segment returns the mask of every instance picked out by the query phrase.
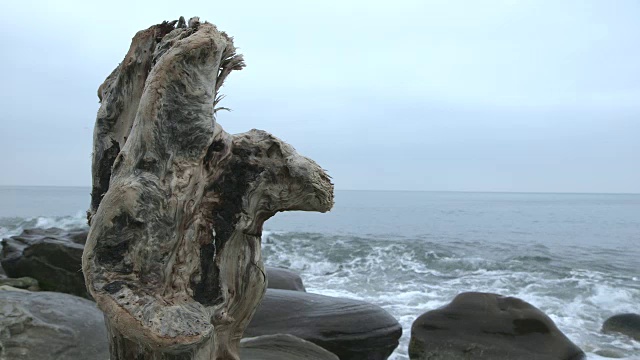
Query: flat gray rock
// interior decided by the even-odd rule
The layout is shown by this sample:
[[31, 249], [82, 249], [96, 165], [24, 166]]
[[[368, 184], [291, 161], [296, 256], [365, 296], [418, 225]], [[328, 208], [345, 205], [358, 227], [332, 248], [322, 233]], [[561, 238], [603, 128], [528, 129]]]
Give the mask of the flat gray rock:
[[532, 305], [520, 299], [488, 293], [469, 292], [460, 294], [449, 304], [441, 308], [423, 314], [413, 323], [409, 351], [410, 360], [484, 360], [507, 359], [532, 360], [580, 360], [585, 358], [585, 354], [562, 333], [548, 316]]
[[102, 312], [96, 308], [95, 303], [82, 298], [66, 294], [50, 292], [32, 292], [24, 290], [15, 291], [8, 287], [4, 287], [0, 292], [0, 359], [23, 360], [88, 360], [109, 360], [109, 346]]
[[242, 360], [298, 360], [302, 359], [309, 360], [338, 360], [337, 356], [319, 346], [289, 334], [278, 334], [276, 335], [267, 335], [251, 338], [246, 338], [241, 341], [240, 350], [240, 356]]
[[251, 322], [245, 332], [244, 337], [280, 334], [291, 334], [320, 346], [344, 360], [378, 360], [387, 359], [398, 345], [398, 341], [402, 333], [402, 328], [395, 318], [378, 306], [357, 300], [337, 298], [291, 290], [268, 289]]

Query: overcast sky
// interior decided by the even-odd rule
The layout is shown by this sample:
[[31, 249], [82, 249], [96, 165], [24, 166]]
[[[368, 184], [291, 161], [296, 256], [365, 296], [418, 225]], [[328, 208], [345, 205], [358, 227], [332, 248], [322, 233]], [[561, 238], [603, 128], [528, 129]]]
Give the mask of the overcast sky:
[[0, 112], [0, 185], [62, 185], [89, 186], [92, 131], [98, 104], [96, 89], [124, 56], [134, 33], [158, 22], [197, 15], [232, 35], [248, 66], [227, 78], [224, 105], [235, 111], [219, 113], [218, 122], [231, 134], [257, 128], [266, 130], [292, 144], [301, 153], [315, 160], [330, 172], [338, 189], [576, 192], [640, 192], [640, 1], [567, 1], [349, 1], [345, 0], [301, 1], [22, 1], [1, 1]]

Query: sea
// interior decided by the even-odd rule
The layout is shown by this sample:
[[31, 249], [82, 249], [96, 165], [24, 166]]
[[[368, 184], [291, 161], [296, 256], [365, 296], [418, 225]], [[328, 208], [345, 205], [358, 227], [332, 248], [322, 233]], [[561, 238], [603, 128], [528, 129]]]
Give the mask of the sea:
[[[600, 330], [605, 319], [614, 314], [627, 312], [640, 313], [640, 194], [503, 193], [460, 192], [335, 191], [335, 209], [325, 214], [298, 212], [280, 213], [266, 223], [262, 239], [265, 264], [292, 269], [300, 273], [308, 292], [367, 301], [382, 307], [396, 318], [404, 328], [401, 343], [390, 359], [408, 359], [407, 351], [412, 323], [419, 315], [447, 304], [459, 293], [470, 291], [491, 292], [520, 298], [543, 310], [569, 338], [587, 353], [589, 359], [640, 359], [640, 343], [622, 335], [603, 334]], [[15, 235], [27, 228], [42, 227], [76, 228], [86, 226], [85, 214], [90, 200], [88, 187], [5, 187], [0, 187], [0, 238]]]

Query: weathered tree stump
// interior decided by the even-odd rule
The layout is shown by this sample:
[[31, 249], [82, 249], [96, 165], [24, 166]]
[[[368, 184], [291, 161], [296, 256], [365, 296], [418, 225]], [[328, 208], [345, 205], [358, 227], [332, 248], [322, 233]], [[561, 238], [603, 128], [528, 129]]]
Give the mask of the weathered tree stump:
[[261, 233], [263, 223], [277, 212], [289, 210], [329, 211], [333, 204], [333, 186], [325, 172], [313, 161], [296, 153], [292, 147], [264, 131], [254, 130], [236, 135], [226, 134], [214, 119], [219, 90], [229, 73], [244, 66], [242, 56], [237, 54], [231, 38], [211, 24], [192, 18], [187, 26], [182, 18], [179, 22], [163, 23], [137, 33], [124, 60], [107, 78], [98, 91], [101, 104], [96, 121], [94, 137], [92, 203], [87, 217], [91, 226], [83, 256], [83, 269], [88, 289], [105, 315], [109, 332], [112, 359], [238, 359], [239, 341], [265, 291], [265, 274], [261, 258]]

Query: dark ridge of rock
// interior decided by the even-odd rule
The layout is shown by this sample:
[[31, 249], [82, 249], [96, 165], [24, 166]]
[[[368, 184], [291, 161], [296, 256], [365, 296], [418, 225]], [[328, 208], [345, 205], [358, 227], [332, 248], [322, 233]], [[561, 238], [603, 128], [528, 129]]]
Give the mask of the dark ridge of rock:
[[267, 287], [273, 289], [291, 290], [298, 291], [306, 292], [306, 290], [301, 279], [300, 275], [293, 271], [286, 269], [274, 267], [265, 267], [267, 275]]
[[108, 339], [102, 313], [93, 302], [82, 298], [66, 294], [50, 292], [32, 292], [24, 290], [4, 290], [0, 291], [0, 359], [23, 360], [57, 360], [61, 359], [70, 360], [85, 360], [89, 359], [104, 360], [109, 359], [109, 350]]
[[56, 228], [42, 229], [36, 228], [24, 230], [22, 234], [8, 238], [2, 240], [2, 251], [0, 255], [0, 262], [7, 275], [12, 278], [29, 277], [37, 280], [42, 290], [66, 293], [87, 298], [90, 298], [85, 286], [81, 265], [81, 258], [88, 230], [80, 229], [68, 231]]
[[548, 316], [532, 305], [520, 299], [488, 293], [470, 292], [460, 294], [449, 304], [441, 308], [424, 313], [413, 323], [409, 351], [410, 360], [464, 360], [473, 359], [482, 360], [505, 359], [534, 360], [580, 360], [585, 358], [585, 354], [562, 333]]
[[280, 334], [290, 334], [314, 343], [333, 353], [343, 360], [378, 360], [387, 359], [398, 345], [398, 341], [402, 333], [402, 328], [395, 318], [378, 306], [352, 299], [337, 298], [291, 290], [268, 289], [251, 322], [245, 332], [245, 337]]
[[319, 346], [289, 334], [278, 334], [276, 335], [267, 335], [251, 338], [246, 338], [241, 341], [240, 350], [240, 356], [242, 360], [298, 360], [302, 359], [309, 360], [338, 360], [337, 356]]
[[640, 341], [640, 314], [630, 313], [625, 313], [623, 314], [617, 314], [607, 319], [603, 324], [602, 331], [605, 333], [618, 333], [626, 335], [632, 338], [637, 341]]

